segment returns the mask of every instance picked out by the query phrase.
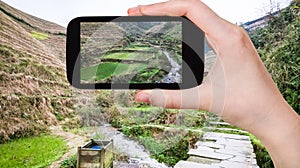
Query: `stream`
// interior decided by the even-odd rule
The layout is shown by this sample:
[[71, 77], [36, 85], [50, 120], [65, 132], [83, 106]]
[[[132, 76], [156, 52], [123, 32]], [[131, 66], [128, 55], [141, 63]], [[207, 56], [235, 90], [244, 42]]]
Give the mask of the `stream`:
[[115, 128], [113, 127], [108, 124], [107, 124], [103, 126], [100, 126], [98, 130], [98, 134], [104, 135], [108, 138], [113, 139], [114, 145], [114, 149], [119, 153], [123, 153], [127, 155], [129, 157], [127, 162], [114, 161], [114, 168], [171, 168], [164, 164], [159, 162], [154, 159], [150, 158], [150, 154], [149, 153], [143, 146], [132, 140], [128, 138], [122, 133]]
[[181, 68], [181, 67], [173, 58], [172, 59], [170, 55], [167, 51], [163, 51], [163, 53], [167, 58], [169, 62], [172, 67], [168, 74], [165, 76], [164, 77], [162, 80], [163, 83], [181, 83], [181, 76], [179, 72]]

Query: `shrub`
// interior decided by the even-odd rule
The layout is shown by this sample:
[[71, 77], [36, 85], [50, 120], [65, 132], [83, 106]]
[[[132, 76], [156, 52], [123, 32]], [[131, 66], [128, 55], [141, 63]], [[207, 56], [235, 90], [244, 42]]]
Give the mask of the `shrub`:
[[60, 168], [76, 168], [77, 160], [77, 155], [73, 155], [69, 157], [62, 161], [61, 164]]
[[149, 150], [151, 156], [159, 161], [167, 164], [173, 167], [178, 161], [183, 160], [188, 158], [188, 151], [192, 145], [197, 141], [199, 137], [199, 133], [185, 132], [180, 130], [174, 131], [158, 127], [133, 126], [131, 127], [123, 127], [122, 132], [129, 137], [137, 139], [145, 148]]

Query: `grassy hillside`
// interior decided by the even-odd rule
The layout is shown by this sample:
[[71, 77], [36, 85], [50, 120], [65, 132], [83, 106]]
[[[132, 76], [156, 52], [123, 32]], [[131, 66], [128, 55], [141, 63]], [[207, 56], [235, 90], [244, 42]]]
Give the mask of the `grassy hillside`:
[[22, 12], [11, 7], [0, 1], [0, 88], [1, 92], [0, 103], [0, 144], [11, 139], [32, 135], [36, 135], [47, 130], [48, 126], [55, 124], [60, 120], [62, 120], [73, 115], [73, 102], [69, 85], [66, 80], [65, 73], [65, 29], [53, 23], [48, 22]]
[[[183, 130], [188, 127], [199, 129], [205, 124], [208, 113], [200, 111], [166, 110], [159, 108], [154, 108], [141, 103], [137, 103], [133, 100], [135, 91], [120, 92], [116, 91], [83, 91], [72, 89], [66, 81], [65, 72], [65, 28], [26, 14], [7, 5], [0, 1], [0, 131], [0, 147], [4, 154], [0, 161], [0, 167], [46, 166], [61, 156], [67, 148], [60, 138], [54, 138], [40, 133], [47, 131], [50, 126], [62, 121], [68, 122], [69, 118], [75, 116], [76, 110], [83, 126], [97, 126], [109, 123], [121, 129], [126, 135], [134, 137], [142, 132], [142, 136], [135, 140], [140, 142], [150, 151], [152, 156], [173, 166], [179, 160], [187, 157], [186, 153], [189, 147], [198, 137], [198, 133]], [[149, 45], [141, 45], [143, 38], [133, 45], [128, 45], [137, 39], [130, 39], [128, 35], [122, 33], [126, 29], [110, 25], [110, 29], [104, 29], [109, 32], [100, 31], [96, 33], [103, 33], [114, 36], [112, 44], [116, 44], [111, 52], [107, 52], [106, 44], [108, 39], [97, 40], [98, 44], [92, 48], [105, 52], [102, 59], [109, 61], [122, 58], [126, 64], [138, 59], [138, 55], [142, 53], [147, 58], [155, 57], [155, 53], [160, 56], [162, 52], [149, 52]], [[153, 38], [149, 43], [156, 45], [166, 44], [162, 48], [169, 49], [170, 45], [181, 35], [175, 33], [181, 28], [178, 26], [168, 30], [169, 25], [143, 24], [138, 29], [146, 39], [154, 34], [144, 32], [151, 27], [157, 26], [153, 32], [168, 31], [162, 36]], [[94, 65], [97, 59], [86, 60], [87, 67], [81, 73], [97, 72], [98, 65]], [[104, 66], [104, 70], [110, 71], [113, 63], [107, 62]], [[178, 51], [180, 46], [170, 48], [171, 52], [181, 55]], [[148, 72], [144, 71], [140, 77], [147, 79]], [[111, 77], [109, 73], [103, 74], [103, 78]], [[160, 73], [153, 68], [151, 73]], [[118, 30], [119, 34], [109, 33]], [[28, 136], [41, 134], [41, 136], [28, 137]], [[48, 143], [53, 145], [47, 145], [47, 149], [43, 147]], [[25, 147], [24, 152], [17, 152], [24, 149], [20, 147]], [[98, 72], [100, 78], [103, 73]], [[8, 166], [7, 161], [13, 164]], [[157, 63], [153, 60], [152, 65]], [[122, 52], [117, 51], [122, 48]], [[125, 69], [127, 65], [123, 64]], [[73, 109], [74, 103], [76, 109]], [[45, 149], [39, 152], [41, 148]]]

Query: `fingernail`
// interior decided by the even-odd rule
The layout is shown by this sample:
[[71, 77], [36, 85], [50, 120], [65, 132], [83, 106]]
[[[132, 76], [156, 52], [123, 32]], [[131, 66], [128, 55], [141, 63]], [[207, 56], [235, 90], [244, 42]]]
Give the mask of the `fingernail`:
[[130, 16], [130, 14], [135, 14], [139, 12], [139, 7], [132, 7], [134, 8], [129, 8], [127, 12]]
[[141, 93], [136, 96], [136, 101], [140, 102], [149, 103], [150, 103], [150, 95], [146, 93]]

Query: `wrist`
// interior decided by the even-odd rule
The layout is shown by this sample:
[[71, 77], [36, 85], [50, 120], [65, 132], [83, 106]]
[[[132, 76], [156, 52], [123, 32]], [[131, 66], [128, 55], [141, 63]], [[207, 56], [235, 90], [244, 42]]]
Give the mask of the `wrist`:
[[257, 121], [253, 127], [249, 129], [250, 130], [248, 131], [252, 133], [262, 141], [268, 141], [268, 138], [272, 140], [273, 143], [282, 139], [286, 139], [286, 136], [292, 132], [299, 127], [299, 117], [297, 113], [289, 106], [285, 100], [283, 100], [279, 103], [278, 103], [272, 107], [269, 111], [264, 111], [261, 113], [266, 113], [265, 117], [262, 119]]
[[288, 105], [286, 101], [283, 100], [281, 104], [275, 105], [274, 106], [273, 110], [269, 113], [268, 117], [261, 121], [256, 126], [249, 130], [254, 135], [262, 142], [267, 149], [276, 167], [295, 167], [294, 163], [288, 160], [297, 160], [300, 155], [300, 116]]

